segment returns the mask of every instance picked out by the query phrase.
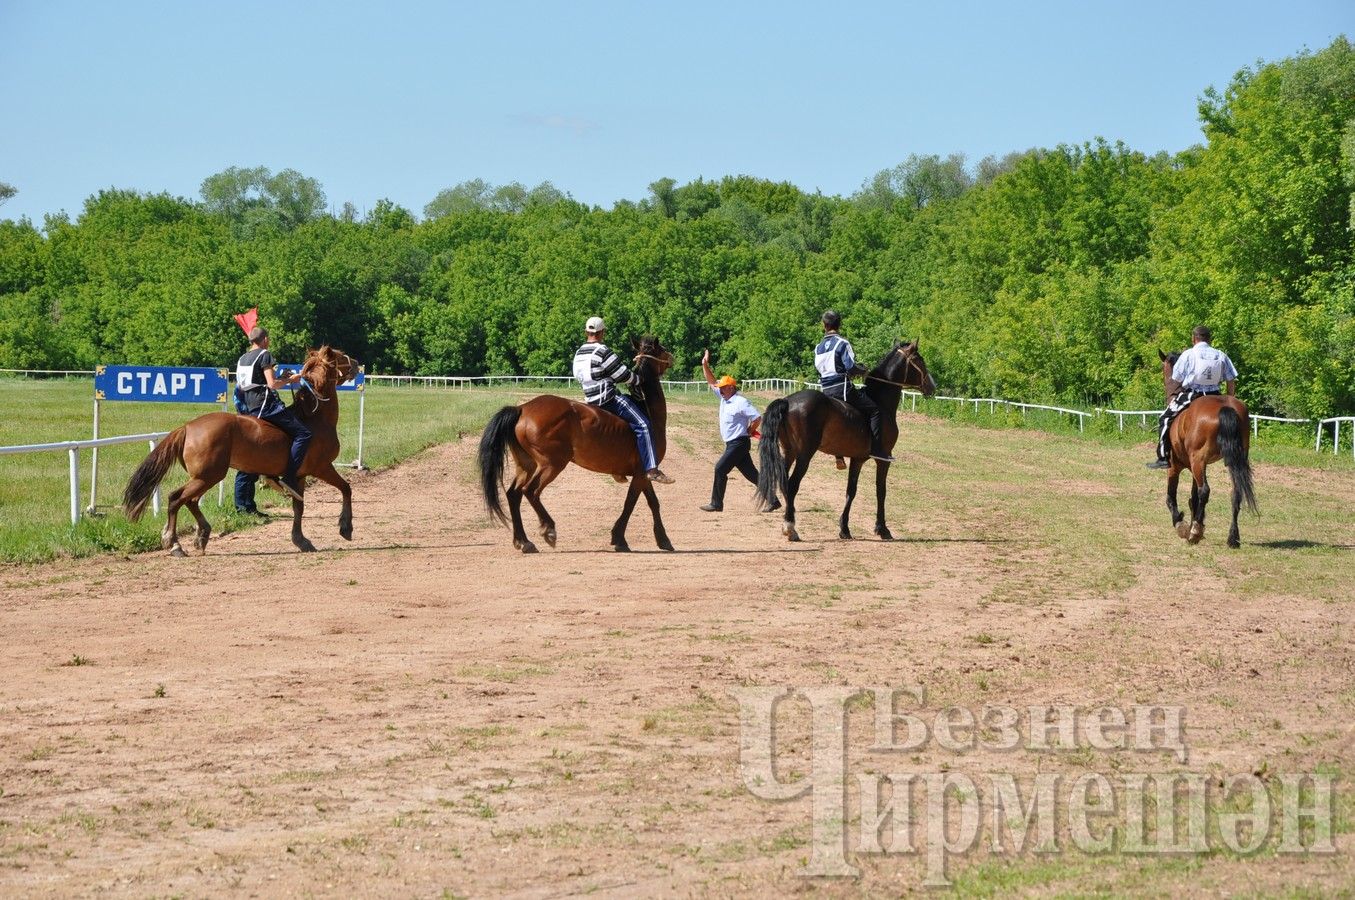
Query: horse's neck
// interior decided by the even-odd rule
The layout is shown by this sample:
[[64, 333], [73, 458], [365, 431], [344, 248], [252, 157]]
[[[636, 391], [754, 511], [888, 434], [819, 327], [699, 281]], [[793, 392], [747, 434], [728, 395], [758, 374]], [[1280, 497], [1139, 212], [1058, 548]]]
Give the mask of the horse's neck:
[[338, 413], [338, 404], [337, 395], [331, 397], [326, 400], [319, 399], [318, 395], [312, 394], [309, 400], [300, 395], [294, 400], [293, 407], [297, 412], [302, 421], [311, 426], [324, 425], [337, 429]]
[[[865, 389], [883, 412], [895, 413], [900, 405], [901, 397], [901, 389], [893, 385], [871, 380], [868, 377]], [[886, 376], [873, 372], [869, 373], [877, 378], [885, 378]], [[890, 382], [896, 380], [891, 378]]]

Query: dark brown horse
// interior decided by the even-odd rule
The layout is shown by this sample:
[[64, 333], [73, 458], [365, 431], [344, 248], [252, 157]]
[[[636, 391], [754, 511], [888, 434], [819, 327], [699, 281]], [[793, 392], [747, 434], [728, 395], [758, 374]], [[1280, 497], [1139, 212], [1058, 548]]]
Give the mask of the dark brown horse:
[[[217, 412], [198, 417], [170, 433], [147, 457], [133, 475], [124, 493], [124, 508], [129, 519], [139, 520], [151, 495], [176, 461], [182, 464], [190, 476], [186, 484], [170, 493], [161, 546], [176, 556], [185, 556], [177, 535], [177, 512], [185, 505], [198, 523], [194, 546], [200, 553], [205, 551], [212, 529], [200, 510], [198, 499], [226, 476], [230, 468], [253, 473], [281, 473], [285, 470], [292, 440], [280, 429], [252, 416]], [[298, 476], [304, 493], [304, 476], [312, 476], [337, 488], [344, 499], [338, 528], [343, 539], [352, 540], [351, 490], [348, 483], [332, 466], [339, 452], [337, 386], [354, 375], [358, 364], [343, 352], [326, 346], [309, 352], [300, 372], [306, 383], [294, 392], [292, 408], [314, 434]], [[301, 532], [303, 501], [293, 499], [292, 543], [305, 553], [315, 549]]]
[[[795, 499], [802, 480], [815, 452], [850, 459], [845, 505], [840, 518], [840, 539], [851, 539], [849, 515], [862, 466], [870, 456], [870, 434], [867, 420], [857, 409], [810, 388], [769, 404], [763, 418], [759, 476], [757, 490], [761, 508], [770, 508], [778, 489], [785, 495], [783, 532], [791, 542], [800, 540], [795, 524]], [[896, 343], [877, 366], [867, 374], [863, 390], [868, 393], [881, 410], [881, 447], [891, 452], [899, 436], [896, 415], [903, 388], [914, 388], [931, 397], [936, 386], [915, 343]], [[884, 540], [893, 540], [884, 518], [889, 463], [876, 460], [877, 515], [874, 533]], [[787, 460], [794, 465], [788, 472]]]
[[[1193, 544], [1198, 543], [1204, 535], [1205, 510], [1210, 496], [1210, 488], [1206, 475], [1207, 465], [1222, 459], [1230, 474], [1233, 485], [1231, 501], [1232, 521], [1226, 544], [1231, 548], [1240, 547], [1238, 514], [1243, 501], [1255, 513], [1257, 508], [1249, 459], [1249, 412], [1245, 403], [1231, 395], [1207, 395], [1196, 399], [1171, 422], [1169, 437], [1170, 454], [1167, 487], [1167, 506], [1178, 535]], [[1193, 480], [1190, 500], [1191, 522], [1186, 522], [1177, 505], [1177, 492], [1180, 473], [1188, 468]], [[1179, 353], [1165, 355], [1158, 351], [1163, 363], [1164, 386], [1169, 397], [1177, 386], [1171, 376]]]
[[[537, 546], [526, 536], [519, 507], [524, 496], [539, 516], [541, 537], [553, 548], [557, 539], [555, 523], [540, 501], [543, 490], [572, 462], [592, 471], [609, 474], [621, 482], [630, 477], [630, 487], [620, 516], [612, 527], [611, 542], [617, 551], [629, 551], [624, 532], [640, 493], [644, 494], [654, 519], [654, 536], [661, 550], [674, 550], [662, 523], [658, 499], [642, 466], [634, 434], [621, 418], [592, 405], [546, 394], [518, 406], [505, 406], [491, 418], [481, 438], [479, 460], [483, 496], [489, 515], [509, 525], [500, 503], [500, 487], [503, 477], [505, 449], [511, 451], [518, 470], [506, 489], [514, 546], [526, 553], [537, 553]], [[659, 379], [672, 364], [672, 355], [655, 338], [647, 336], [631, 343], [636, 353], [634, 371], [639, 378], [629, 393], [647, 412], [656, 459], [661, 462], [666, 452], [666, 402]]]

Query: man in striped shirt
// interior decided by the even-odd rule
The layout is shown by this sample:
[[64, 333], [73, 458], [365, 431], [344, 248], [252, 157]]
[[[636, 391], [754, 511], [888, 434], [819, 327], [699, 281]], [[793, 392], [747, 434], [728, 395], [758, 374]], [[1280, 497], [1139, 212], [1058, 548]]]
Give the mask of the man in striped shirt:
[[573, 375], [583, 386], [585, 402], [615, 414], [628, 424], [635, 435], [641, 462], [650, 481], [662, 484], [670, 484], [675, 481], [658, 468], [650, 432], [650, 426], [644, 412], [629, 398], [617, 391], [617, 385], [632, 384], [636, 379], [635, 373], [629, 370], [614, 352], [605, 345], [605, 325], [602, 318], [593, 315], [585, 322], [586, 341], [575, 353], [573, 363]]
[[870, 430], [870, 457], [885, 462], [895, 461], [881, 448], [881, 415], [878, 407], [870, 396], [856, 389], [851, 382], [851, 376], [866, 374], [867, 369], [856, 361], [851, 344], [838, 333], [841, 323], [839, 314], [832, 310], [823, 312], [821, 320], [825, 335], [815, 349], [815, 366], [819, 373], [822, 392], [827, 396], [844, 401], [859, 410], [867, 419]]

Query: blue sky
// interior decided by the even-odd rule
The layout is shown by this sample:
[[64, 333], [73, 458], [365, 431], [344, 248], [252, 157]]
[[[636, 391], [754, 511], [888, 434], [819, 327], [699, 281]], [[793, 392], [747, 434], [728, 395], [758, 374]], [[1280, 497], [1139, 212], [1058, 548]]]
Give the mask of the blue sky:
[[2, 218], [79, 212], [86, 197], [108, 186], [197, 197], [202, 178], [233, 165], [296, 169], [322, 183], [332, 208], [349, 201], [364, 211], [386, 197], [417, 213], [442, 189], [477, 176], [493, 184], [551, 182], [581, 201], [602, 206], [645, 196], [652, 180], [749, 174], [843, 196], [911, 154], [964, 153], [972, 163], [986, 155], [1104, 137], [1146, 152], [1177, 151], [1201, 140], [1195, 102], [1207, 85], [1223, 87], [1242, 66], [1322, 48], [1341, 32], [1355, 37], [1355, 7], [1347, 0], [1192, 2], [820, 2], [607, 2], [349, 3], [0, 0], [0, 179], [20, 190], [0, 211]]

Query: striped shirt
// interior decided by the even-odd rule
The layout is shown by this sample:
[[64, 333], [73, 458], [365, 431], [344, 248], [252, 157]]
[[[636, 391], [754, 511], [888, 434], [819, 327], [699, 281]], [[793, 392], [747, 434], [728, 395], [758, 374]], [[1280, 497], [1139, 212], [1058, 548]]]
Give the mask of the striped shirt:
[[852, 369], [857, 366], [851, 343], [837, 333], [830, 333], [815, 347], [815, 366], [820, 375], [820, 383], [823, 388], [832, 388], [844, 382]]
[[573, 359], [573, 375], [583, 386], [585, 403], [597, 406], [606, 404], [617, 396], [616, 385], [633, 383], [634, 375], [605, 344], [598, 342], [587, 342], [578, 348]]

